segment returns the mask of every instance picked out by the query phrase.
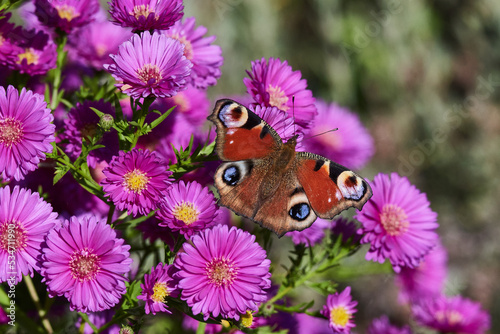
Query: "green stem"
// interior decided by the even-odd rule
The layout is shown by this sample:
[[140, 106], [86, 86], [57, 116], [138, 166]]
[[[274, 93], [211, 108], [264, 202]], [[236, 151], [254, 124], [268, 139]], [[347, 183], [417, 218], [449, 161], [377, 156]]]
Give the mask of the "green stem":
[[148, 97], [144, 99], [140, 112], [136, 121], [138, 125], [133, 138], [130, 149], [133, 149], [136, 145], [138, 140], [141, 135], [145, 121], [147, 114], [148, 116], [150, 106], [154, 102], [155, 98], [153, 97]]
[[51, 325], [49, 320], [46, 317], [47, 314], [45, 310], [41, 307], [40, 300], [37, 293], [32, 280], [30, 276], [26, 275], [25, 277], [24, 275], [24, 281], [26, 286], [35, 306], [38, 311], [38, 314], [41, 320], [42, 320], [42, 324], [45, 329], [47, 333], [51, 334], [54, 332]]
[[196, 334], [203, 334], [205, 333], [206, 325], [208, 325], [204, 322], [199, 322], [198, 327], [196, 331]]
[[57, 48], [57, 54], [56, 67], [53, 73], [54, 75], [53, 81], [52, 94], [50, 104], [50, 109], [55, 110], [59, 104], [60, 100], [60, 94], [59, 90], [61, 85], [62, 79], [62, 69], [64, 65], [66, 58], [66, 51], [63, 50], [67, 42], [67, 35], [56, 38]]

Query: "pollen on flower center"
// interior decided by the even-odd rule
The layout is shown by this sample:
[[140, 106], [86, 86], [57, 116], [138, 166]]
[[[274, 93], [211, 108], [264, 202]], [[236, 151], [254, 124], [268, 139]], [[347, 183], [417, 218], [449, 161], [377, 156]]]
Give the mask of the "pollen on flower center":
[[165, 298], [169, 295], [169, 291], [165, 282], [156, 282], [154, 285], [153, 290], [153, 294], [151, 298], [154, 302], [163, 303], [165, 302]]
[[22, 63], [25, 58], [26, 60], [28, 65], [34, 64], [38, 64], [39, 60], [39, 56], [37, 52], [32, 48], [26, 48], [24, 53], [22, 53], [18, 54], [18, 59], [16, 63], [19, 64], [21, 64]]
[[0, 227], [0, 248], [7, 252], [12, 251], [16, 252], [21, 251], [25, 248], [27, 240], [26, 230], [20, 223], [16, 222], [4, 222]]
[[337, 306], [337, 307], [332, 308], [330, 312], [330, 319], [333, 324], [344, 327], [346, 326], [350, 318], [350, 315], [345, 307], [341, 306]]
[[22, 123], [18, 120], [13, 118], [7, 118], [0, 120], [0, 144], [1, 144], [9, 148], [15, 145], [19, 144], [23, 137], [24, 132]]
[[146, 189], [150, 179], [145, 172], [140, 171], [142, 170], [135, 169], [134, 170], [127, 172], [124, 176], [124, 181], [123, 185], [130, 191], [140, 194], [142, 193], [142, 191]]
[[214, 285], [218, 287], [222, 286], [226, 287], [231, 285], [236, 277], [237, 271], [232, 262], [224, 258], [213, 258], [208, 264], [207, 262], [206, 271], [209, 281]]
[[390, 204], [384, 205], [380, 214], [380, 220], [382, 225], [387, 233], [391, 236], [395, 236], [403, 234], [408, 230], [409, 224], [406, 213], [403, 209], [396, 205]]
[[267, 89], [267, 91], [269, 94], [269, 104], [283, 111], [286, 111], [290, 108], [285, 104], [288, 102], [288, 98], [283, 90], [278, 86], [269, 85]]
[[241, 325], [247, 328], [249, 328], [252, 326], [253, 322], [253, 315], [251, 311], [248, 310], [245, 312], [246, 313], [241, 315]]
[[100, 269], [100, 260], [98, 256], [92, 253], [94, 252], [87, 248], [83, 248], [85, 249], [75, 251], [71, 257], [69, 264], [72, 276], [80, 281], [90, 280], [94, 279], [97, 275]]
[[184, 55], [188, 60], [192, 60], [194, 58], [193, 49], [191, 42], [184, 36], [181, 36], [177, 34], [174, 34], [169, 37], [176, 39], [184, 45]]
[[[137, 19], [138, 19], [142, 16], [146, 18], [152, 13], [154, 13], [154, 10], [149, 7], [151, 6], [143, 4], [141, 5], [134, 6], [133, 11], [129, 12], [129, 14], [133, 16]], [[155, 19], [158, 19], [158, 15], [155, 14]]]
[[200, 213], [197, 209], [194, 203], [188, 202], [183, 202], [179, 205], [176, 205], [173, 210], [173, 213], [176, 219], [183, 221], [186, 225], [189, 225], [197, 221]]
[[137, 71], [139, 80], [146, 84], [154, 84], [160, 82], [162, 78], [159, 67], [157, 65], [149, 64], [145, 64], [142, 68]]
[[79, 12], [75, 10], [75, 8], [66, 4], [63, 5], [54, 7], [57, 9], [58, 14], [61, 19], [65, 19], [68, 21], [70, 21], [75, 18], [79, 16], [80, 16]]

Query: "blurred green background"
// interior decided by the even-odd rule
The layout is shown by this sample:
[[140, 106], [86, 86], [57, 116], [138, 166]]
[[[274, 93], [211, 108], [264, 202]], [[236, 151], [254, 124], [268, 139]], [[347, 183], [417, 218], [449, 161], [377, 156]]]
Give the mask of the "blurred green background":
[[[439, 233], [449, 254], [449, 275], [445, 291], [451, 295], [460, 294], [480, 302], [492, 315], [492, 333], [500, 333], [500, 230], [499, 226], [500, 206], [500, 112], [500, 2], [492, 0], [440, 0], [345, 1], [325, 0], [308, 1], [290, 0], [191, 0], [185, 2], [185, 15], [197, 17], [197, 24], [207, 26], [209, 35], [217, 35], [216, 43], [222, 47], [225, 60], [219, 85], [209, 90], [212, 97], [231, 96], [246, 92], [242, 80], [252, 61], [264, 57], [278, 57], [289, 62], [293, 69], [301, 71], [315, 97], [336, 102], [360, 114], [376, 142], [376, 155], [361, 174], [370, 179], [378, 173], [397, 172], [408, 177], [420, 190], [427, 193], [431, 206], [439, 215]], [[354, 296], [360, 303], [357, 317], [358, 331], [362, 333], [371, 319], [385, 313], [397, 322], [406, 319], [409, 310], [397, 304], [397, 292], [390, 276], [370, 277], [353, 282]]]

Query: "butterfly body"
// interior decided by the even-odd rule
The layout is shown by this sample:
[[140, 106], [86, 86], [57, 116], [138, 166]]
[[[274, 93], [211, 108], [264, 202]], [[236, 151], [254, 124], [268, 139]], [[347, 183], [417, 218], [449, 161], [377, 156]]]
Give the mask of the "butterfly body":
[[297, 136], [293, 137], [284, 143], [276, 131], [258, 116], [240, 104], [231, 100], [224, 99], [217, 102], [212, 114], [208, 118], [217, 126], [216, 152], [223, 162], [217, 170], [214, 178], [216, 187], [220, 196], [219, 203], [229, 208], [238, 214], [251, 219], [281, 236], [288, 231], [302, 230], [310, 226], [318, 217], [330, 219], [342, 211], [350, 207], [361, 209], [364, 204], [371, 196], [371, 189], [365, 181], [350, 170], [316, 154], [305, 152], [296, 152]]

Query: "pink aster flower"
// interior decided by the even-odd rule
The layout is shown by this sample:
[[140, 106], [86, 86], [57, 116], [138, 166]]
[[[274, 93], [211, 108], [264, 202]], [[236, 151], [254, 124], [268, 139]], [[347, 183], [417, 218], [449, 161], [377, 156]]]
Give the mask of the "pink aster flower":
[[415, 186], [411, 185], [406, 177], [402, 177], [393, 172], [390, 177], [384, 174], [378, 174], [370, 184], [373, 191], [373, 196], [365, 205], [362, 211], [355, 216], [364, 226], [357, 232], [363, 235], [360, 243], [370, 243], [370, 247], [365, 259], [383, 263], [386, 259], [390, 260], [395, 271], [399, 273], [402, 267], [416, 268], [421, 261], [437, 243], [438, 237], [436, 230], [438, 226], [436, 213], [431, 210], [425, 193], [421, 193]]
[[[306, 128], [309, 128], [311, 122], [317, 114], [314, 97], [312, 95], [311, 91], [307, 89], [307, 83], [305, 79], [301, 79], [301, 71], [293, 71], [286, 61], [281, 62], [281, 59], [270, 58], [268, 62], [263, 58], [252, 62], [252, 70], [246, 72], [250, 77], [243, 80], [248, 92], [258, 104], [268, 107], [276, 107], [281, 110], [287, 112], [290, 116], [295, 117], [296, 123]], [[294, 102], [291, 101], [294, 96]]]
[[[314, 136], [306, 141], [306, 145], [308, 150], [316, 153], [333, 160], [337, 163], [355, 169], [360, 169], [367, 163], [374, 153], [374, 146], [373, 139], [356, 114], [345, 108], [339, 106], [334, 103], [330, 104], [317, 100], [316, 105], [318, 109], [318, 114], [314, 120], [314, 124], [309, 135]], [[338, 130], [325, 133], [325, 132], [338, 128]]]
[[56, 59], [57, 57], [56, 46], [46, 33], [42, 31], [31, 30], [27, 30], [21, 27], [15, 27], [9, 35], [11, 43], [16, 44], [15, 57], [7, 62], [8, 67], [18, 71], [22, 74], [26, 73], [32, 76], [45, 74], [51, 69], [56, 68]]
[[87, 215], [79, 218], [73, 217], [63, 223], [61, 227], [50, 231], [46, 240], [46, 245], [42, 248], [41, 267], [41, 274], [51, 297], [64, 295], [70, 301], [70, 309], [82, 312], [96, 312], [111, 308], [118, 303], [121, 297], [126, 291], [124, 275], [129, 272], [132, 261], [129, 255], [130, 246], [124, 244], [124, 240], [117, 237], [115, 231], [103, 220], [97, 220], [94, 216]]
[[219, 46], [210, 44], [217, 38], [215, 36], [203, 37], [208, 30], [202, 26], [195, 27], [195, 17], [185, 19], [184, 24], [180, 21], [176, 22], [171, 28], [163, 33], [170, 37], [178, 40], [185, 46], [184, 51], [185, 57], [193, 63], [190, 80], [190, 83], [197, 88], [205, 89], [209, 86], [215, 85], [221, 74], [220, 68], [223, 63], [222, 51]]
[[381, 317], [373, 320], [373, 321], [368, 329], [367, 334], [413, 334], [409, 326], [405, 326], [401, 328], [395, 326], [390, 323], [388, 317], [384, 315]]
[[151, 274], [145, 274], [144, 279], [144, 284], [141, 283], [142, 292], [143, 293], [136, 298], [146, 301], [145, 310], [146, 314], [150, 313], [155, 314], [158, 312], [165, 312], [171, 314], [171, 312], [166, 305], [165, 297], [171, 297], [176, 298], [178, 294], [178, 290], [176, 288], [176, 283], [172, 276], [175, 271], [174, 265], [164, 265], [160, 262], [156, 267], [151, 269]]
[[342, 236], [342, 242], [345, 243], [349, 241], [349, 238], [352, 243], [357, 244], [360, 242], [361, 236], [357, 232], [357, 228], [356, 224], [352, 222], [348, 219], [344, 217], [339, 217], [335, 219], [331, 223], [330, 230], [331, 234], [335, 237]]
[[254, 236], [233, 226], [230, 230], [226, 225], [218, 225], [210, 229], [206, 229], [192, 236], [189, 243], [184, 243], [184, 252], [180, 252], [174, 264], [178, 269], [177, 275], [181, 292], [181, 299], [186, 301], [192, 309], [193, 314], [202, 314], [205, 320], [212, 316], [238, 319], [248, 310], [258, 311], [258, 303], [264, 302], [267, 298], [265, 291], [271, 285], [269, 268], [270, 260], [266, 259], [266, 253], [256, 241]]
[[52, 152], [53, 148], [51, 144], [55, 139], [54, 135], [55, 127], [52, 123], [53, 117], [49, 108], [41, 95], [28, 91], [24, 87], [20, 92], [12, 86], [8, 86], [7, 91], [2, 87], [0, 87], [0, 170], [2, 177], [6, 180], [22, 180], [27, 173], [34, 170], [38, 167], [39, 162], [45, 160], [45, 154]]
[[33, 278], [34, 270], [39, 271], [40, 267], [38, 262], [38, 258], [41, 253], [41, 245], [50, 230], [56, 226], [57, 222], [57, 214], [53, 212], [51, 205], [47, 203], [40, 197], [38, 193], [15, 186], [12, 191], [9, 186], [0, 189], [0, 229], [0, 262], [2, 265], [0, 268], [0, 282], [9, 281], [9, 284], [16, 284], [22, 279], [22, 275], [29, 275]]
[[413, 306], [412, 311], [416, 321], [420, 324], [444, 333], [478, 334], [482, 334], [490, 329], [490, 315], [482, 309], [480, 304], [460, 296], [448, 297], [443, 295], [437, 298], [430, 298]]
[[184, 55], [184, 45], [178, 41], [156, 32], [152, 34], [146, 31], [138, 35], [133, 35], [131, 39], [120, 45], [118, 53], [110, 56], [115, 63], [104, 65], [105, 69], [113, 75], [117, 82], [116, 86], [121, 89], [124, 93], [135, 98], [145, 97], [152, 95], [159, 97], [169, 97], [174, 96], [177, 92], [186, 88], [187, 81], [191, 71], [192, 64]]
[[403, 267], [400, 273], [395, 276], [396, 283], [399, 287], [399, 298], [400, 303], [414, 303], [427, 298], [435, 298], [441, 295], [446, 277], [447, 273], [447, 253], [445, 248], [438, 242], [435, 248], [428, 253], [416, 268]]
[[69, 42], [73, 47], [80, 60], [98, 70], [102, 70], [103, 66], [108, 63], [110, 54], [116, 54], [120, 45], [131, 38], [132, 34], [130, 30], [115, 25], [108, 21], [94, 21], [80, 30], [77, 33], [70, 36]]
[[321, 242], [325, 235], [325, 229], [330, 226], [330, 222], [324, 219], [318, 218], [310, 227], [305, 229], [301, 231], [297, 231], [287, 232], [285, 235], [290, 237], [295, 245], [304, 244], [309, 247], [311, 247]]
[[166, 0], [162, 1], [152, 0], [113, 0], [107, 4], [111, 5], [109, 10], [113, 22], [124, 27], [129, 27], [136, 31], [157, 30], [168, 29], [183, 16], [183, 10], [184, 8], [182, 0]]
[[179, 231], [187, 239], [193, 235], [194, 233], [214, 225], [219, 212], [215, 198], [209, 189], [194, 181], [186, 183], [179, 181], [171, 186], [166, 192], [162, 201], [161, 201], [157, 215], [160, 220], [159, 226], [169, 227], [173, 231]]
[[351, 295], [351, 288], [346, 286], [346, 289], [340, 293], [336, 293], [327, 297], [326, 304], [320, 312], [329, 320], [329, 324], [335, 333], [345, 334], [350, 333], [351, 329], [356, 325], [352, 322], [353, 314], [357, 312], [355, 308], [357, 301], [353, 301]]
[[[69, 111], [67, 118], [64, 120], [65, 130], [61, 135], [61, 140], [65, 141], [63, 145], [67, 154], [73, 159], [78, 158], [81, 153], [82, 143], [83, 138], [94, 137], [99, 129], [98, 124], [101, 118], [90, 108], [94, 108], [108, 115], [115, 116], [115, 110], [110, 102], [98, 101], [86, 101], [79, 103]], [[112, 130], [104, 133], [99, 143], [105, 147], [90, 151], [87, 160], [89, 166], [95, 168], [98, 163], [103, 161], [110, 162], [113, 156], [118, 154], [119, 148], [118, 136], [116, 130]]]
[[96, 0], [34, 0], [35, 6], [35, 12], [41, 24], [45, 25], [45, 26], [58, 29], [68, 34], [75, 29], [86, 25], [93, 21], [99, 8], [99, 2]]
[[103, 170], [105, 177], [101, 182], [105, 195], [121, 210], [127, 210], [128, 214], [133, 214], [135, 217], [138, 213], [142, 215], [147, 215], [158, 207], [161, 197], [173, 180], [169, 178], [173, 173], [168, 171], [166, 165], [156, 156], [155, 152], [150, 152], [146, 150], [135, 149], [129, 152], [120, 151], [119, 155], [114, 157], [109, 166]]

